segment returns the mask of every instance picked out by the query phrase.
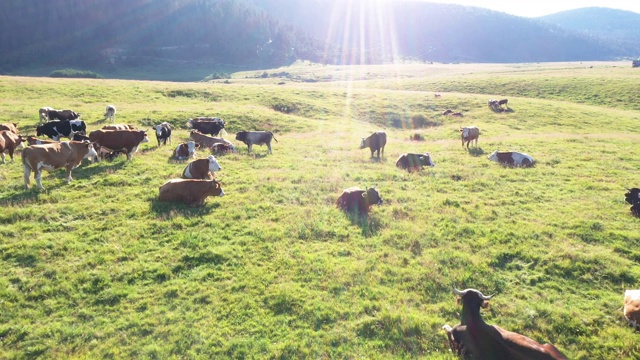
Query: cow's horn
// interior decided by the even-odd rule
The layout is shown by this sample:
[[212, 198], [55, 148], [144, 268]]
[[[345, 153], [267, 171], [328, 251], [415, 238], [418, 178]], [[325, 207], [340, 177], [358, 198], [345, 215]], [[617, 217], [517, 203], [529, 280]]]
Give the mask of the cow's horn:
[[489, 300], [495, 295], [487, 296], [483, 295], [480, 291], [479, 294], [480, 292], [480, 296], [483, 300], [487, 301], [485, 300]]
[[455, 295], [459, 296], [463, 296], [466, 292], [467, 291], [461, 291], [455, 288], [456, 287], [452, 285], [452, 288]]

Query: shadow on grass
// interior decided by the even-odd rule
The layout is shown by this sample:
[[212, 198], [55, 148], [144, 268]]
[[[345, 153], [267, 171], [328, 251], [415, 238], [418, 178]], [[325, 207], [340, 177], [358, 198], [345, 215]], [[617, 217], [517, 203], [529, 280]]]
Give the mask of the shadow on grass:
[[484, 150], [482, 148], [478, 147], [479, 148], [469, 148], [468, 151], [470, 155], [477, 157], [485, 154]]
[[219, 202], [208, 201], [202, 206], [183, 204], [185, 203], [168, 202], [160, 201], [154, 198], [151, 202], [150, 209], [157, 217], [165, 219], [173, 218], [177, 216], [192, 217], [201, 217], [209, 214], [214, 210], [221, 206]]
[[367, 214], [360, 214], [356, 212], [347, 212], [346, 214], [352, 225], [359, 227], [363, 236], [368, 238], [376, 235], [383, 228], [382, 222], [378, 218], [372, 217]]
[[369, 159], [370, 164], [371, 163], [387, 163], [387, 158], [385, 157], [381, 157], [379, 158], [375, 156], [374, 156]]
[[27, 191], [22, 184], [20, 187], [20, 189], [25, 191], [9, 196], [0, 198], [0, 206], [4, 207], [7, 206], [19, 206], [32, 203], [39, 200], [39, 196], [42, 191], [37, 189], [37, 185], [31, 184], [32, 187]]
[[[97, 174], [101, 174], [105, 173], [109, 174], [114, 173], [124, 167], [127, 161], [125, 156], [123, 159], [115, 159], [111, 161], [103, 160], [99, 163], [94, 163], [95, 166], [83, 167], [75, 168], [71, 176], [75, 178], [74, 174], [80, 174], [82, 178], [91, 178]], [[62, 173], [64, 174], [64, 170]]]

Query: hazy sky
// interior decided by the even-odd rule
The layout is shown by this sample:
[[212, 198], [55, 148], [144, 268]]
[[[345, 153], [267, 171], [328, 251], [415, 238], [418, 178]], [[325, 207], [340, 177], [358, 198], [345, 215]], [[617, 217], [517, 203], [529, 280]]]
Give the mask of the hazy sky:
[[424, 0], [429, 2], [440, 3], [460, 4], [460, 5], [481, 7], [503, 12], [514, 15], [526, 17], [534, 17], [546, 15], [562, 11], [587, 7], [603, 7], [626, 10], [640, 13], [640, 0], [540, 0]]

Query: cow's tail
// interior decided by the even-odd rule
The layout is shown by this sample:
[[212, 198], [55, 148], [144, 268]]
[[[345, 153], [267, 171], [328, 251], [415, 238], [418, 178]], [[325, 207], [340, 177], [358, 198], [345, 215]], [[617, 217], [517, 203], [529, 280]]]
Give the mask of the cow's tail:
[[272, 136], [273, 139], [277, 142], [278, 142], [273, 133], [269, 131], [269, 132]]

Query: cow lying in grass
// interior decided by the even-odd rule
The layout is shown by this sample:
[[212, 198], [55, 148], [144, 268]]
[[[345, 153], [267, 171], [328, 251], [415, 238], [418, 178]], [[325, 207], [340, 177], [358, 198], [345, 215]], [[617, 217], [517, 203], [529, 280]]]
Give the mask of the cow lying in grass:
[[516, 152], [503, 152], [495, 151], [487, 158], [490, 160], [501, 164], [506, 166], [521, 167], [530, 167], [535, 165], [535, 162], [533, 158], [527, 154]]
[[159, 188], [159, 200], [169, 202], [180, 202], [192, 205], [204, 205], [205, 201], [208, 196], [224, 196], [224, 191], [222, 190], [220, 182], [213, 180], [189, 179], [174, 179], [168, 181]]
[[357, 187], [352, 187], [344, 190], [338, 198], [336, 202], [336, 206], [341, 209], [348, 212], [353, 213], [365, 214], [369, 212], [371, 205], [381, 205], [383, 201], [376, 189], [372, 187], [366, 190], [366, 191]]

